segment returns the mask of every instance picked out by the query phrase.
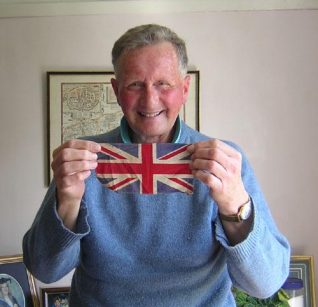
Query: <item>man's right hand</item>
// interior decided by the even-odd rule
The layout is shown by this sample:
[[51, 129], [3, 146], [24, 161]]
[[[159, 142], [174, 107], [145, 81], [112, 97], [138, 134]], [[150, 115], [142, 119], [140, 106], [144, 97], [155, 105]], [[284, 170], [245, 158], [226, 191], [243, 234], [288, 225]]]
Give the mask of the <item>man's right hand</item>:
[[85, 190], [85, 184], [84, 180], [89, 177], [91, 171], [97, 167], [97, 154], [101, 148], [99, 144], [91, 141], [79, 140], [70, 140], [55, 149], [53, 153], [53, 161], [51, 165], [56, 183], [57, 189], [57, 193], [58, 213], [63, 221], [65, 226], [72, 230], [75, 228], [81, 200]]

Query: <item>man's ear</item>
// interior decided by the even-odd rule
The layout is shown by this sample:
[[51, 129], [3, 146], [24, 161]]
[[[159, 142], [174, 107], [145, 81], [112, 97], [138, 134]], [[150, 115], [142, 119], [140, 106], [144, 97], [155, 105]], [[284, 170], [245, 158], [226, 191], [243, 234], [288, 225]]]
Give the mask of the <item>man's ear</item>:
[[187, 100], [189, 93], [191, 77], [188, 73], [184, 78], [183, 81], [183, 104], [185, 104]]
[[117, 98], [117, 101], [119, 105], [120, 105], [118, 97], [118, 83], [116, 79], [115, 78], [111, 78], [111, 82], [113, 90]]

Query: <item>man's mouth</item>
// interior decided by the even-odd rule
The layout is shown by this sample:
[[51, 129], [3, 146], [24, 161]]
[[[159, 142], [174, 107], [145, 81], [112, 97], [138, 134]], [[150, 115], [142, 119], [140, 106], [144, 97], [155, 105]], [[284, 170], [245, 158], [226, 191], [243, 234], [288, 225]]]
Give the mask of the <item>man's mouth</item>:
[[159, 116], [163, 111], [158, 111], [160, 112], [139, 112], [140, 115], [144, 117], [151, 118]]

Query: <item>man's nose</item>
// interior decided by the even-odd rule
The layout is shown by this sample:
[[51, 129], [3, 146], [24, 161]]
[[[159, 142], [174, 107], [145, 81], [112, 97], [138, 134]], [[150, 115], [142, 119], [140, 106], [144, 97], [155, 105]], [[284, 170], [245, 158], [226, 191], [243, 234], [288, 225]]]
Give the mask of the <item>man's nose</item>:
[[159, 98], [158, 91], [154, 85], [147, 85], [146, 87], [145, 85], [143, 99], [144, 104], [148, 107], [150, 106], [154, 106], [158, 104]]

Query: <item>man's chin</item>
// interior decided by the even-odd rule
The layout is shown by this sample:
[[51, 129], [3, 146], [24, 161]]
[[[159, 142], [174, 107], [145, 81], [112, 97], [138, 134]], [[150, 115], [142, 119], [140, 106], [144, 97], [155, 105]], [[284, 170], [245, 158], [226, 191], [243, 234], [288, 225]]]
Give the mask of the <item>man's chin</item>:
[[169, 136], [170, 135], [162, 131], [152, 131], [148, 133], [145, 134], [144, 131], [138, 137], [140, 143], [161, 143], [168, 142], [170, 141]]

